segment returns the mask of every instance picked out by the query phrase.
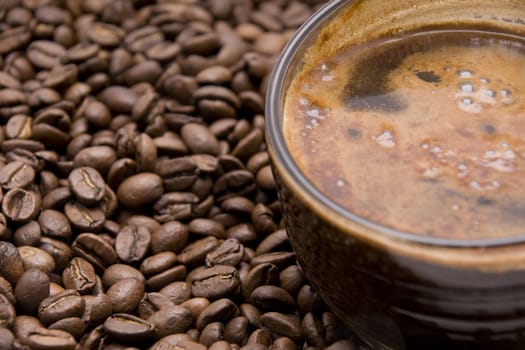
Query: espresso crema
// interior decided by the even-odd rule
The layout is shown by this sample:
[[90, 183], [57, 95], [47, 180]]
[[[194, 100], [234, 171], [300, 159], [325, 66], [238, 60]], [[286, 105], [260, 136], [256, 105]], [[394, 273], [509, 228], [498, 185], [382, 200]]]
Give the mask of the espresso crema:
[[367, 220], [395, 230], [422, 236], [469, 241], [518, 237], [525, 234], [525, 42], [521, 37], [478, 30], [448, 30], [444, 29], [414, 33], [391, 39], [381, 39], [342, 49], [331, 55], [315, 54], [319, 59], [297, 73], [287, 93], [283, 123], [288, 146], [295, 160], [308, 179], [326, 196], [350, 212]]

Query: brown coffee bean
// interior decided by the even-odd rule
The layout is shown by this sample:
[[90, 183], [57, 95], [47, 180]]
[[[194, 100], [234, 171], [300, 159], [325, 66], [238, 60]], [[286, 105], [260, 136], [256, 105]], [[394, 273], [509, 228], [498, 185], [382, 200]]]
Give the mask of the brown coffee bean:
[[232, 300], [223, 298], [216, 301], [212, 303], [204, 309], [202, 311], [198, 317], [196, 321], [196, 325], [198, 329], [203, 329], [209, 324], [213, 322], [225, 322], [238, 315], [239, 311], [238, 307], [236, 305]]
[[65, 62], [67, 58], [67, 53], [64, 47], [57, 43], [50, 41], [42, 40], [38, 40], [31, 43], [28, 47], [26, 53], [27, 53], [27, 57], [31, 62], [31, 63], [40, 68], [47, 69], [51, 69], [55, 66], [57, 66]]
[[14, 295], [12, 286], [11, 285], [5, 278], [0, 276], [0, 294], [2, 294], [13, 304], [15, 304], [16, 300]]
[[98, 22], [94, 22], [86, 32], [88, 38], [92, 41], [101, 46], [106, 47], [113, 47], [119, 45], [124, 34], [124, 30], [123, 30], [117, 26], [106, 23]]
[[[95, 145], [91, 147], [87, 147], [83, 149], [74, 156], [73, 164], [75, 168], [84, 167], [90, 167], [99, 172], [100, 174], [105, 175], [109, 170], [112, 165], [117, 159], [117, 155], [115, 151], [112, 147], [105, 145]], [[97, 135], [95, 135], [91, 142], [94, 143]], [[109, 135], [112, 137], [112, 134]]]
[[196, 297], [185, 301], [179, 305], [183, 307], [187, 308], [191, 313], [194, 320], [196, 320], [199, 316], [202, 311], [209, 305], [210, 305], [210, 301], [209, 300], [205, 298]]
[[98, 204], [104, 196], [105, 186], [104, 180], [98, 171], [91, 167], [81, 167], [73, 170], [69, 175], [68, 180], [71, 191], [82, 204], [94, 206]]
[[103, 285], [106, 289], [110, 287], [119, 280], [126, 278], [132, 278], [136, 279], [140, 281], [145, 281], [144, 277], [140, 271], [130, 265], [115, 263], [109, 266], [104, 272], [102, 277]]
[[162, 177], [165, 190], [169, 192], [185, 190], [194, 184], [200, 172], [197, 164], [193, 158], [189, 157], [178, 157], [180, 158], [164, 159], [156, 164], [156, 172]]
[[32, 184], [34, 180], [35, 176], [35, 172], [33, 168], [25, 163], [21, 161], [15, 161], [9, 163], [0, 170], [0, 185], [6, 190], [18, 188], [26, 188]]
[[50, 192], [46, 194], [42, 200], [42, 207], [45, 209], [58, 209], [63, 207], [67, 202], [73, 198], [73, 195], [71, 191], [68, 186], [66, 187], [59, 187], [50, 191]]
[[25, 271], [16, 285], [14, 292], [17, 301], [17, 305], [23, 310], [31, 313], [37, 311], [38, 307], [42, 300], [43, 300], [49, 296], [50, 284], [49, 278], [47, 274], [38, 269], [32, 268]]
[[149, 204], [160, 198], [163, 192], [162, 179], [157, 174], [151, 173], [141, 173], [129, 177], [120, 184], [117, 191], [117, 195], [121, 204], [126, 207], [131, 208], [140, 208]]
[[231, 343], [240, 344], [238, 345], [244, 344], [248, 337], [248, 332], [249, 322], [247, 318], [243, 316], [239, 316], [232, 319], [225, 325], [224, 330], [224, 339]]
[[208, 128], [202, 125], [198, 124], [191, 123], [183, 126], [181, 130], [181, 137], [192, 152], [192, 153], [199, 154], [201, 153], [213, 155], [218, 155], [219, 148], [218, 141]]
[[[41, 237], [39, 243], [38, 247], [43, 251], [47, 253], [52, 257], [55, 264], [55, 270], [59, 271], [63, 270], [67, 265], [73, 254], [73, 252], [70, 246], [58, 240], [47, 237]], [[46, 265], [50, 267], [51, 269], [51, 265]], [[45, 266], [44, 264], [40, 266]]]
[[144, 281], [138, 280], [134, 278], [125, 278], [117, 281], [108, 289], [107, 294], [112, 305], [113, 311], [119, 313], [133, 313], [139, 304], [144, 295], [145, 291]]
[[75, 290], [65, 290], [64, 292], [43, 299], [38, 308], [38, 317], [43, 324], [48, 325], [64, 318], [73, 317], [81, 317], [84, 310], [85, 303], [81, 296]]
[[217, 322], [212, 322], [207, 325], [200, 333], [198, 340], [202, 344], [209, 347], [210, 346], [217, 341], [223, 338], [224, 324]]
[[91, 292], [95, 286], [96, 280], [96, 274], [93, 265], [86, 260], [80, 257], [75, 257], [70, 261], [68, 265], [63, 271], [62, 275], [62, 279], [64, 286], [68, 289], [76, 290], [81, 294], [86, 294]]
[[116, 113], [130, 113], [135, 102], [137, 98], [136, 94], [132, 90], [122, 86], [111, 86], [104, 89], [98, 96], [99, 100], [103, 103], [112, 111]]
[[46, 209], [41, 212], [38, 218], [38, 222], [40, 226], [42, 234], [49, 237], [60, 239], [65, 241], [69, 241], [72, 235], [71, 228], [66, 216], [62, 213], [58, 211], [51, 209]]
[[117, 262], [117, 255], [112, 245], [107, 242], [102, 238], [92, 233], [84, 233], [77, 236], [72, 245], [73, 252], [78, 256], [83, 258], [92, 264], [97, 269], [101, 271]]
[[96, 232], [100, 230], [103, 226], [105, 219], [106, 219], [105, 214], [101, 207], [88, 207], [78, 202], [69, 202], [65, 204], [64, 209], [65, 214], [72, 226], [73, 226], [82, 231], [91, 231]]
[[258, 287], [254, 289], [250, 296], [252, 303], [262, 309], [289, 310], [295, 307], [295, 301], [293, 297], [287, 292], [283, 289], [279, 287], [270, 285], [264, 285]]
[[24, 273], [24, 268], [22, 259], [18, 250], [13, 244], [5, 241], [0, 241], [0, 276], [4, 277], [11, 285], [15, 285]]
[[205, 297], [211, 299], [219, 299], [217, 298], [232, 296], [236, 294], [239, 288], [239, 277], [238, 272], [233, 266], [220, 265], [216, 265], [192, 275], [191, 284], [192, 295], [200, 297]]
[[161, 289], [159, 292], [160, 293], [165, 296], [176, 305], [178, 305], [190, 299], [192, 295], [191, 294], [191, 289], [190, 285], [186, 282], [181, 281], [177, 281], [169, 284]]
[[55, 262], [53, 258], [49, 253], [42, 249], [36, 247], [28, 246], [19, 246], [18, 250], [24, 266], [24, 269], [27, 270], [31, 268], [35, 268], [40, 270], [47, 274], [52, 273], [55, 269]]
[[186, 332], [191, 326], [193, 322], [193, 318], [191, 312], [187, 309], [183, 307], [174, 305], [169, 307], [163, 308], [151, 315], [148, 319], [148, 321], [155, 326], [156, 332], [155, 337], [158, 339], [173, 334]]
[[258, 129], [254, 129], [240, 140], [232, 151], [232, 155], [242, 160], [246, 160], [258, 151], [263, 141], [264, 137], [263, 132]]
[[311, 286], [307, 284], [302, 287], [298, 294], [297, 299], [297, 303], [298, 309], [303, 315], [309, 312], [316, 312], [320, 310], [323, 305], [323, 301], [315, 290]]
[[154, 335], [155, 329], [154, 325], [147, 321], [133, 315], [122, 313], [116, 313], [106, 319], [103, 326], [106, 333], [118, 341], [126, 343], [140, 342], [151, 339]]
[[224, 340], [221, 340], [217, 341], [207, 348], [210, 350], [232, 350], [232, 348], [228, 342]]
[[246, 346], [251, 348], [252, 349], [261, 349], [261, 346], [267, 348], [271, 345], [272, 340], [272, 336], [270, 332], [266, 329], [262, 328], [263, 329], [258, 329], [253, 332], [252, 333], [249, 337], [246, 343]]
[[259, 286], [268, 285], [278, 285], [279, 281], [279, 272], [278, 268], [274, 265], [270, 263], [264, 263], [253, 267], [250, 271], [245, 280], [242, 284], [242, 295], [246, 300], [250, 300], [252, 292]]
[[225, 240], [222, 244], [207, 254], [205, 262], [207, 266], [222, 265], [236, 266], [242, 260], [244, 253], [244, 246], [235, 239], [231, 238]]
[[115, 250], [118, 257], [123, 261], [131, 264], [140, 262], [144, 259], [150, 248], [151, 237], [150, 233], [146, 228], [139, 226], [126, 226], [121, 229], [116, 238], [115, 245]]
[[248, 195], [254, 192], [256, 188], [254, 181], [254, 177], [252, 173], [246, 170], [233, 170], [221, 176], [215, 183], [213, 187], [213, 192], [219, 202], [220, 202], [231, 197]]
[[213, 236], [219, 239], [225, 238], [226, 234], [223, 226], [219, 223], [210, 219], [196, 218], [191, 221], [188, 226], [189, 233], [194, 235], [203, 236]]
[[15, 339], [14, 335], [9, 329], [5, 328], [1, 327], [3, 328], [0, 328], [0, 348], [5, 349], [12, 349]]
[[27, 338], [28, 344], [31, 348], [37, 350], [50, 350], [54, 349], [59, 350], [74, 350], [77, 344], [75, 340], [71, 334], [67, 332], [61, 330], [55, 329], [48, 329], [41, 327], [31, 330]]
[[162, 309], [170, 307], [175, 305], [165, 296], [157, 292], [150, 292], [145, 294], [141, 300], [137, 308], [137, 312], [140, 317], [144, 319], [147, 319], [156, 312]]
[[262, 325], [278, 336], [283, 336], [288, 337], [296, 341], [301, 339], [302, 335], [302, 329], [300, 321], [297, 316], [293, 315], [283, 314], [279, 312], [269, 312], [262, 315], [260, 319]]
[[269, 263], [274, 265], [281, 270], [285, 268], [291, 264], [295, 259], [295, 254], [292, 252], [285, 252], [278, 251], [274, 252], [258, 255], [253, 258], [250, 263], [252, 266], [256, 266], [260, 264]]
[[195, 194], [191, 192], [169, 192], [162, 195], [153, 207], [155, 213], [154, 218], [163, 223], [175, 220], [185, 220], [190, 219], [198, 214], [200, 198]]
[[178, 256], [178, 260], [183, 264], [189, 266], [196, 266], [205, 262], [206, 255], [214, 249], [220, 245], [220, 241], [216, 238], [212, 236], [209, 236], [204, 238], [187, 245]]
[[71, 318], [66, 318], [53, 323], [53, 324], [49, 325], [48, 330], [59, 330], [67, 332], [75, 338], [78, 339], [83, 335], [86, 328], [86, 326], [84, 322], [81, 318], [77, 317], [69, 317]]
[[107, 183], [112, 189], [116, 190], [121, 183], [127, 178], [131, 176], [136, 174], [137, 170], [137, 165], [134, 159], [127, 158], [120, 158], [113, 163], [109, 169], [107, 175]]
[[108, 296], [103, 293], [95, 295], [85, 295], [81, 297], [84, 299], [85, 305], [84, 312], [81, 319], [82, 319], [88, 329], [90, 329], [103, 323], [106, 318], [110, 316], [113, 312], [112, 305]]
[[13, 325], [15, 321], [16, 315], [16, 311], [14, 305], [10, 302], [8, 298], [2, 294], [0, 294], [0, 327], [4, 328], [11, 328]]
[[296, 265], [291, 265], [285, 269], [280, 272], [280, 287], [287, 291], [291, 295], [296, 295], [303, 286], [305, 281], [305, 277], [301, 269]]
[[6, 193], [2, 201], [2, 212], [11, 220], [15, 222], [27, 222], [35, 218], [38, 214], [40, 210], [42, 202], [40, 195], [32, 191], [19, 188], [15, 188]]

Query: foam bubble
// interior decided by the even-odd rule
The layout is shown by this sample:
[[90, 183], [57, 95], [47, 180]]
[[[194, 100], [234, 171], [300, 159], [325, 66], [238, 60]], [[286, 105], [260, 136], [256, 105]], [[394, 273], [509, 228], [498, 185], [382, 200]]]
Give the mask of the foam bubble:
[[458, 77], [463, 78], [469, 78], [473, 76], [475, 72], [469, 69], [462, 69], [457, 72]]

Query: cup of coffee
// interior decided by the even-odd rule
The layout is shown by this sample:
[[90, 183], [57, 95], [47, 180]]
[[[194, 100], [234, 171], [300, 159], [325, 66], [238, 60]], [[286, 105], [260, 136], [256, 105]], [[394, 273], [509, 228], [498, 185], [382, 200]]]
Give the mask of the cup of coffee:
[[525, 349], [525, 7], [521, 1], [485, 1], [445, 0], [441, 1], [333, 0], [318, 11], [299, 30], [281, 54], [268, 85], [266, 105], [267, 142], [282, 205], [287, 232], [302, 268], [324, 300], [361, 339], [378, 349]]

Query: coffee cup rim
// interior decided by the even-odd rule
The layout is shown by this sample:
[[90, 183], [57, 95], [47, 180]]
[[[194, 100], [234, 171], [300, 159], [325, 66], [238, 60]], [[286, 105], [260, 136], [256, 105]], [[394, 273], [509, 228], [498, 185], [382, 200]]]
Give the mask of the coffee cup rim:
[[[323, 209], [333, 213], [337, 218], [349, 223], [362, 227], [367, 231], [375, 232], [385, 237], [417, 244], [455, 248], [495, 247], [519, 244], [525, 242], [525, 233], [521, 236], [465, 240], [425, 236], [393, 229], [363, 218], [345, 209], [325, 195], [309, 181], [301, 171], [297, 163], [294, 159], [285, 141], [282, 123], [282, 111], [288, 82], [293, 74], [293, 64], [300, 60], [301, 55], [308, 46], [310, 40], [314, 40], [312, 33], [316, 33], [327, 23], [337, 15], [338, 10], [357, 1], [358, 0], [332, 0], [321, 7], [298, 29], [285, 46], [278, 57], [270, 74], [266, 91], [265, 110], [265, 126], [266, 140], [270, 153], [281, 170], [302, 190], [304, 195], [309, 201], [313, 201]], [[329, 219], [334, 215], [327, 215]]]

